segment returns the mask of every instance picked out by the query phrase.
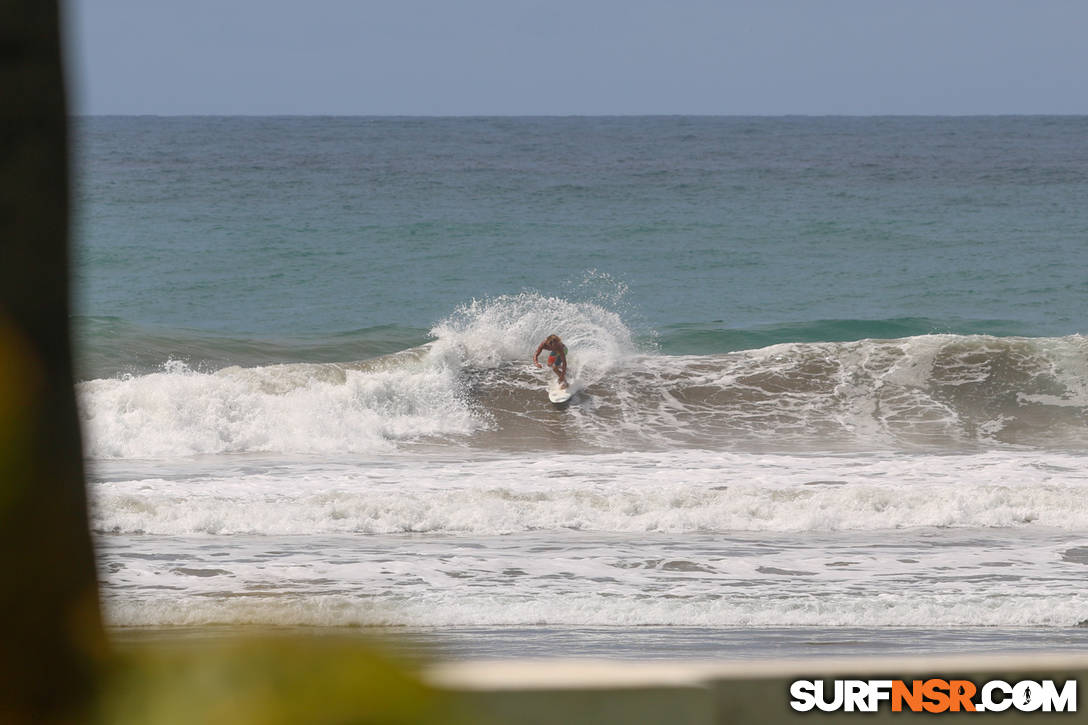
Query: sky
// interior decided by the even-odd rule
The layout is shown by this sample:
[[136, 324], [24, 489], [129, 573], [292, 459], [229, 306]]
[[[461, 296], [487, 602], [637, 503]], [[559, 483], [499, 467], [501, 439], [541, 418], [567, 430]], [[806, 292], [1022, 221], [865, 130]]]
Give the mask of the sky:
[[1088, 114], [1088, 1], [1069, 0], [549, 0], [63, 0], [72, 108], [80, 114], [239, 115], [562, 115], [695, 114], [727, 115]]

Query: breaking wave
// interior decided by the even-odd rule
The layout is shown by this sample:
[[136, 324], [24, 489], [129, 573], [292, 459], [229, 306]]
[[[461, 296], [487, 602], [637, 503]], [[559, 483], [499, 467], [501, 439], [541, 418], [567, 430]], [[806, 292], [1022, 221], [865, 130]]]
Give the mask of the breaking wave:
[[[500, 451], [534, 450], [595, 451], [688, 448], [719, 450], [834, 450], [921, 448], [975, 449], [995, 446], [1082, 447], [1088, 442], [1088, 339], [1081, 336], [1035, 338], [942, 334], [842, 342], [795, 342], [722, 354], [675, 356], [641, 345], [619, 316], [603, 306], [526, 293], [469, 303], [431, 329], [431, 342], [399, 352], [354, 362], [312, 362], [199, 370], [175, 359], [152, 373], [97, 379], [78, 384], [91, 458], [154, 458], [229, 453], [391, 453], [419, 443], [465, 446]], [[529, 364], [536, 343], [554, 331], [568, 344], [576, 395], [569, 406], [557, 410], [542, 393], [552, 374]]]

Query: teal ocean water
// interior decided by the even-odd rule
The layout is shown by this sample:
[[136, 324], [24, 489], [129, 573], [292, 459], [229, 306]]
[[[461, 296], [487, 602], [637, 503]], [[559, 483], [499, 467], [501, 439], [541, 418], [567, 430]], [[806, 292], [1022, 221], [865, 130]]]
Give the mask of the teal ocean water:
[[[76, 120], [76, 351], [92, 494], [111, 621], [120, 626], [242, 623], [324, 627], [362, 623], [451, 628], [660, 626], [665, 628], [1026, 627], [1064, 633], [1088, 618], [1088, 338], [1088, 117], [872, 118], [212, 118], [95, 117]], [[551, 332], [568, 342], [576, 395], [559, 409], [544, 394], [550, 375], [529, 365], [535, 345]]]
[[[112, 373], [129, 358], [154, 366], [165, 352], [184, 356], [202, 333], [212, 348], [234, 348], [246, 362], [369, 356], [426, 340], [430, 329], [467, 301], [530, 291], [574, 301], [612, 300], [637, 338], [655, 339], [666, 354], [717, 353], [777, 343], [901, 337], [932, 333], [1058, 336], [1081, 333], [1088, 285], [1083, 266], [1088, 220], [1088, 118], [624, 118], [576, 119], [90, 118], [79, 121], [79, 311], [87, 333], [86, 375]], [[155, 340], [182, 334], [187, 344], [163, 350]], [[248, 346], [268, 348], [250, 357]]]

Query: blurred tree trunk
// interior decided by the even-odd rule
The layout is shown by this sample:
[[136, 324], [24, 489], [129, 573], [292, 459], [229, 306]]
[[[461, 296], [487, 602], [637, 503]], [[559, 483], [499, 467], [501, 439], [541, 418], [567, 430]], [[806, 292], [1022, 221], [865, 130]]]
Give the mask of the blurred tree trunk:
[[0, 723], [78, 721], [92, 689], [93, 667], [104, 648], [92, 546], [88, 530], [79, 427], [75, 404], [69, 341], [67, 124], [57, 0], [0, 0], [0, 189]]

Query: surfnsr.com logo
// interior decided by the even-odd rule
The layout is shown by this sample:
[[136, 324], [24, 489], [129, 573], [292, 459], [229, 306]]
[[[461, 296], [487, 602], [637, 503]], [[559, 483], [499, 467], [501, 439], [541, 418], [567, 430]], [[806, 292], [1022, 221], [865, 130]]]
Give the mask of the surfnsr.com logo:
[[873, 712], [888, 706], [892, 712], [1001, 712], [1011, 708], [1023, 712], [1077, 712], [1077, 680], [1067, 680], [1060, 686], [1052, 680], [1008, 682], [1000, 680], [991, 680], [979, 686], [968, 680], [930, 678], [926, 680], [796, 680], [790, 686], [791, 706], [795, 711], [805, 712], [817, 709], [822, 711]]

